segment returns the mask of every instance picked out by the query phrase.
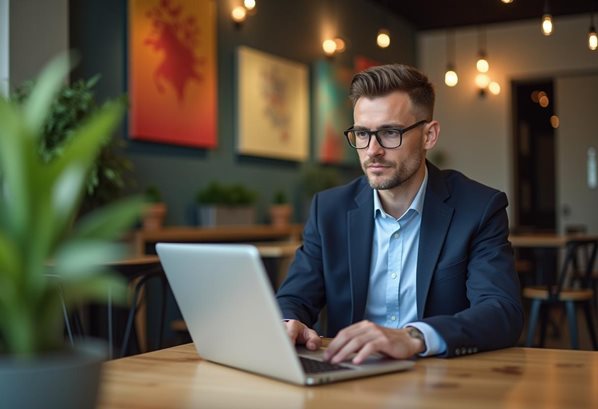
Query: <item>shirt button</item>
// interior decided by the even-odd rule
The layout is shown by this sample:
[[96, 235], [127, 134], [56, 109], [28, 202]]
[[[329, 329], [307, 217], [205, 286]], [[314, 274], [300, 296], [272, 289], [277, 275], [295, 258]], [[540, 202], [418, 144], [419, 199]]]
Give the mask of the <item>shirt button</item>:
[[397, 274], [396, 273], [392, 273], [391, 276], [392, 279], [396, 279], [397, 278]]
[[399, 233], [394, 233], [393, 236], [393, 238], [397, 239], [398, 237], [399, 239]]
[[394, 315], [390, 317], [391, 321], [395, 321], [396, 319], [396, 315], [395, 317]]

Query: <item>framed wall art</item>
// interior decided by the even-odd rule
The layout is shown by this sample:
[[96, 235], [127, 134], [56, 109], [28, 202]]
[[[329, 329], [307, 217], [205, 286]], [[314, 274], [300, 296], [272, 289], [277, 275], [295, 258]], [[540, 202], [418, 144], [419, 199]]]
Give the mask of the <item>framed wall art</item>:
[[359, 164], [355, 150], [348, 144], [342, 132], [353, 124], [353, 111], [351, 102], [349, 98], [349, 89], [353, 73], [351, 67], [343, 66], [327, 60], [318, 60], [313, 65], [313, 82], [314, 104], [313, 108], [314, 124], [315, 155], [318, 162], [325, 164]]
[[217, 78], [216, 55], [216, 6], [214, 0], [129, 0], [129, 92], [130, 104], [129, 127], [130, 138], [135, 139], [204, 148], [214, 147], [217, 143]]
[[312, 112], [314, 119], [315, 155], [317, 161], [323, 164], [350, 165], [359, 165], [358, 155], [345, 139], [343, 131], [353, 124], [353, 108], [349, 96], [350, 85], [354, 74], [375, 65], [379, 65], [376, 61], [362, 56], [355, 56], [353, 67], [340, 64], [332, 60], [318, 60], [313, 65], [313, 85], [314, 104]]
[[237, 145], [239, 154], [285, 160], [302, 161], [307, 160], [309, 153], [309, 132], [308, 69], [305, 65], [245, 47], [238, 47], [237, 82]]

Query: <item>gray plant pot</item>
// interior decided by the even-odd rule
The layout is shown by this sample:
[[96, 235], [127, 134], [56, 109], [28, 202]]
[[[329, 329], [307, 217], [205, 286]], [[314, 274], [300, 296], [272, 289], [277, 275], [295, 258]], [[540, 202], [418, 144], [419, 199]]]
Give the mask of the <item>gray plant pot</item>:
[[198, 206], [198, 214], [199, 224], [203, 226], [239, 225], [251, 225], [256, 223], [256, 210], [254, 206]]
[[85, 409], [92, 409], [96, 407], [101, 371], [101, 364], [106, 357], [106, 345], [100, 342], [85, 341], [80, 343], [74, 348], [66, 348], [62, 351], [49, 354], [26, 361], [14, 359], [10, 357], [0, 356], [0, 407], [7, 408], [32, 409], [36, 408]]

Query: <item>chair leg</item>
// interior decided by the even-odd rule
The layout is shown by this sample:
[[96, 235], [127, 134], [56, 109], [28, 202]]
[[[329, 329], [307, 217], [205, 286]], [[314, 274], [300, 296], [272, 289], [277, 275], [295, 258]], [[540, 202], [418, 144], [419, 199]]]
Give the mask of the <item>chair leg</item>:
[[598, 350], [598, 344], [597, 340], [596, 333], [593, 321], [591, 300], [588, 302], [583, 304], [584, 313], [588, 329], [592, 344], [593, 350]]
[[134, 332], [134, 321], [137, 311], [137, 306], [141, 291], [147, 279], [146, 277], [142, 277], [139, 281], [135, 286], [128, 317], [125, 329], [125, 333], [123, 339], [121, 347], [121, 352], [120, 356], [123, 357], [126, 355], [128, 348], [130, 340], [131, 333]]
[[539, 347], [544, 347], [545, 345], [546, 335], [549, 323], [551, 310], [553, 305], [549, 303], [545, 303], [541, 304], [540, 315], [540, 334]]
[[162, 293], [161, 314], [160, 312], [159, 330], [157, 350], [162, 348], [164, 328], [165, 316], [166, 312], [167, 292], [167, 282], [165, 276], [159, 276], [160, 280]]
[[525, 346], [528, 347], [532, 347], [536, 328], [538, 321], [540, 310], [541, 304], [541, 300], [533, 300], [531, 305], [529, 321], [527, 338]]
[[571, 344], [572, 349], [579, 349], [578, 333], [577, 326], [577, 320], [575, 304], [573, 301], [568, 301], [565, 303], [566, 309], [568, 322], [569, 324], [569, 328]]

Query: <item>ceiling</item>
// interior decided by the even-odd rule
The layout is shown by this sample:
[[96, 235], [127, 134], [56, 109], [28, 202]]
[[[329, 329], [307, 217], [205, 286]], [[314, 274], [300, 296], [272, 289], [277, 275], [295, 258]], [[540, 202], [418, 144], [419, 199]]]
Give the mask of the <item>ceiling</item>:
[[[453, 1], [441, 0], [371, 0], [391, 10], [393, 14], [403, 17], [414, 25], [417, 30], [445, 29], [463, 26], [483, 25], [533, 19], [540, 19], [544, 9], [545, 0], [515, 0], [510, 4], [505, 4], [498, 0], [458, 0]], [[598, 0], [554, 0], [548, 1], [550, 12], [557, 23], [556, 17], [573, 14], [588, 13], [588, 26], [589, 24], [589, 14], [593, 7], [598, 7]]]

